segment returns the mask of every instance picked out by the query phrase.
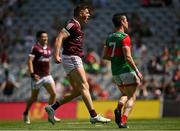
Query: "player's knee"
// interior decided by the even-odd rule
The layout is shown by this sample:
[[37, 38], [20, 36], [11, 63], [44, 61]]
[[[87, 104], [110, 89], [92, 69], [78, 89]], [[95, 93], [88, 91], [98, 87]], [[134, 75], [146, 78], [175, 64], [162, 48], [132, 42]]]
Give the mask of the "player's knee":
[[133, 97], [129, 99], [127, 105], [129, 107], [133, 107], [134, 105], [135, 99]]
[[84, 84], [83, 82], [81, 86], [83, 90], [89, 90], [89, 84], [87, 82], [84, 82]]
[[56, 97], [56, 93], [54, 92], [53, 92], [49, 95], [54, 98]]

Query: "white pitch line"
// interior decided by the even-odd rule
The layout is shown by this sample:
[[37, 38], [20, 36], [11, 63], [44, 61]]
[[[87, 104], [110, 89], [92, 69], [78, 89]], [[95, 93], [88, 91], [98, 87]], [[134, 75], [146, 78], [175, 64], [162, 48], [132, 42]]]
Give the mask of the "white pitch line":
[[75, 125], [78, 124], [76, 125], [81, 124], [90, 124], [90, 122], [69, 122], [66, 124], [73, 124]]

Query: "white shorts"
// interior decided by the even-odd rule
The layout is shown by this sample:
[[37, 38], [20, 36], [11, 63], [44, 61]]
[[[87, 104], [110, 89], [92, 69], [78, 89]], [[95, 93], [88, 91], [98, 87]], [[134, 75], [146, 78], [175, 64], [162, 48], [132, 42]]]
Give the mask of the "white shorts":
[[137, 76], [135, 72], [129, 72], [127, 73], [120, 74], [118, 75], [114, 75], [113, 77], [117, 85], [122, 85], [126, 86], [140, 83], [140, 80], [138, 76]]
[[43, 84], [49, 84], [54, 83], [54, 81], [51, 75], [49, 75], [44, 77], [43, 77], [39, 80], [38, 81], [32, 80], [31, 84], [31, 88], [34, 89], [39, 89], [45, 85]]
[[74, 69], [81, 67], [83, 67], [82, 59], [78, 56], [71, 55], [71, 56], [66, 55], [62, 55], [62, 63], [65, 70], [67, 74], [69, 73]]

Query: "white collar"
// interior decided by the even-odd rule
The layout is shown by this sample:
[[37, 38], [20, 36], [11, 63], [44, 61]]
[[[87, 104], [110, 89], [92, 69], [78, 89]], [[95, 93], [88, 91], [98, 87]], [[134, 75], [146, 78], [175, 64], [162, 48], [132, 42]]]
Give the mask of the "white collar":
[[43, 48], [43, 49], [47, 49], [47, 45], [42, 46], [39, 42], [37, 44]]

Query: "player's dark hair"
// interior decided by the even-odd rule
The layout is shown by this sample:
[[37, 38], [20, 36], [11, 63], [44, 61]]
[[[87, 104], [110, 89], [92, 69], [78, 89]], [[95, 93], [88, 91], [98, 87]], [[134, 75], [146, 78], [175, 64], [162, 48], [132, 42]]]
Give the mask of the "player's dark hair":
[[86, 4], [82, 3], [84, 4], [81, 4], [77, 5], [74, 9], [74, 17], [78, 17], [80, 14], [81, 10], [89, 9], [90, 11], [90, 7]]
[[40, 38], [43, 33], [48, 33], [46, 31], [42, 30], [38, 31], [37, 30], [36, 37], [37, 39]]
[[123, 20], [126, 15], [125, 13], [117, 13], [113, 15], [112, 21], [115, 27], [120, 27], [122, 25], [121, 20]]

